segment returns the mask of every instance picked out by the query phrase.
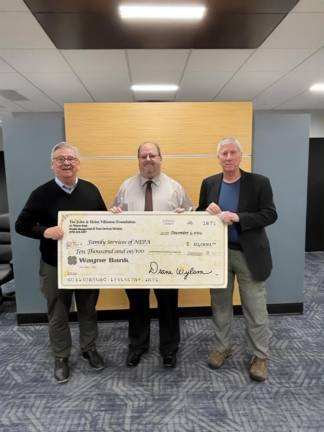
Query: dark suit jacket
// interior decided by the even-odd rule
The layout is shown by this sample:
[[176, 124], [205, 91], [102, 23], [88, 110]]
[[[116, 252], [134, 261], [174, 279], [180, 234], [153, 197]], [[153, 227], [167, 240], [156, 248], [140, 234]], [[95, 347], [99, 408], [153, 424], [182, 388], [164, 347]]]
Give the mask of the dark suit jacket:
[[[241, 177], [238, 213], [240, 219], [239, 226], [239, 241], [247, 261], [248, 266], [254, 278], [261, 281], [267, 279], [270, 274], [272, 267], [272, 262], [269, 242], [264, 228], [276, 221], [277, 217], [276, 209], [273, 200], [272, 189], [268, 178], [254, 173], [249, 173], [241, 170]], [[201, 186], [198, 211], [204, 211], [212, 201], [218, 203], [220, 188], [223, 176], [222, 173], [204, 179]]]

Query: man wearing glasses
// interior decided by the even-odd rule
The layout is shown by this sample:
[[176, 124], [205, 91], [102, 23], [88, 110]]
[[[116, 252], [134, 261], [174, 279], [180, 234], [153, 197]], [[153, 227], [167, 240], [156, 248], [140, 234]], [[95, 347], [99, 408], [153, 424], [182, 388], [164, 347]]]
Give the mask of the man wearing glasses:
[[55, 145], [51, 152], [51, 165], [55, 178], [34, 190], [27, 201], [16, 222], [16, 231], [22, 235], [40, 240], [41, 261], [39, 270], [41, 290], [47, 301], [50, 345], [55, 358], [54, 376], [58, 383], [63, 383], [68, 381], [70, 375], [69, 360], [72, 344], [69, 322], [69, 312], [74, 291], [78, 314], [82, 357], [87, 360], [92, 368], [99, 370], [104, 368], [104, 362], [96, 349], [97, 326], [96, 307], [99, 291], [91, 289], [68, 290], [58, 289], [57, 272], [57, 240], [62, 239], [64, 234], [61, 228], [57, 225], [58, 211], [106, 211], [106, 206], [96, 186], [89, 182], [78, 178], [77, 174], [80, 168], [79, 152], [77, 148], [66, 143], [62, 142]]
[[[109, 210], [115, 213], [125, 210], [132, 211], [178, 211], [191, 209], [191, 203], [186, 193], [181, 185], [173, 179], [161, 172], [162, 155], [158, 144], [150, 142], [144, 142], [138, 149], [139, 174], [125, 180], [121, 186], [114, 201], [113, 207]], [[129, 301], [129, 350], [126, 361], [127, 367], [134, 367], [139, 364], [142, 354], [149, 349], [150, 327], [149, 289], [127, 289], [126, 291]], [[176, 366], [176, 354], [179, 346], [180, 336], [178, 312], [178, 289], [154, 289], [158, 304], [158, 312], [160, 343], [159, 347], [163, 360], [163, 367], [172, 368]]]

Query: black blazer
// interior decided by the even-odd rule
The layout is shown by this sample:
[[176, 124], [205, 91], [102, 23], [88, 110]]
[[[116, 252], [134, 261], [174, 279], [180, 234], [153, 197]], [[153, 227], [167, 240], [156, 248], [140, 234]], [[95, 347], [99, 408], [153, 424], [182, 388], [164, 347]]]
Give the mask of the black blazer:
[[[246, 259], [249, 268], [253, 276], [256, 280], [263, 281], [269, 277], [272, 267], [272, 262], [269, 241], [264, 228], [269, 225], [275, 222], [277, 218], [277, 214], [273, 199], [272, 189], [268, 178], [258, 174], [245, 172], [241, 169], [241, 177], [238, 213], [240, 219], [239, 226], [239, 241]], [[204, 179], [201, 186], [198, 211], [202, 211], [206, 209], [211, 202], [218, 203], [221, 183], [224, 175], [221, 173]]]

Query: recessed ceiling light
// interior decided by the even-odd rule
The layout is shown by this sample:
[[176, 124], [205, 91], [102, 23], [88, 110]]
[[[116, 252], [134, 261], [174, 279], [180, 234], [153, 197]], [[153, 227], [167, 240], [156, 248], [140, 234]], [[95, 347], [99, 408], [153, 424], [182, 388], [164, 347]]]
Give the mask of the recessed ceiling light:
[[324, 83], [317, 83], [313, 85], [312, 85], [309, 90], [313, 92], [324, 92]]
[[140, 4], [136, 5], [119, 5], [119, 11], [121, 18], [126, 19], [136, 19], [173, 20], [199, 20], [203, 18], [207, 9], [204, 5], [188, 6], [183, 5], [179, 6], [175, 5], [166, 6], [148, 5], [143, 5]]
[[134, 91], [151, 92], [155, 91], [166, 92], [178, 91], [178, 86], [173, 84], [139, 84], [137, 85], [132, 85], [131, 88]]

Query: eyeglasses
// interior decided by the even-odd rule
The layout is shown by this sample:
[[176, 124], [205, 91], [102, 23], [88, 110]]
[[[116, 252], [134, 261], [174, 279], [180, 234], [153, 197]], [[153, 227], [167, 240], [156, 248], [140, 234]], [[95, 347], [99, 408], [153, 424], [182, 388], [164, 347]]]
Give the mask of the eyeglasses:
[[148, 158], [153, 160], [159, 157], [160, 157], [160, 155], [148, 154], [146, 155], [140, 155], [139, 158], [141, 160], [146, 160]]
[[73, 164], [77, 162], [78, 160], [78, 158], [70, 156], [66, 157], [61, 156], [57, 157], [54, 157], [53, 160], [60, 164], [64, 164], [66, 162]]

